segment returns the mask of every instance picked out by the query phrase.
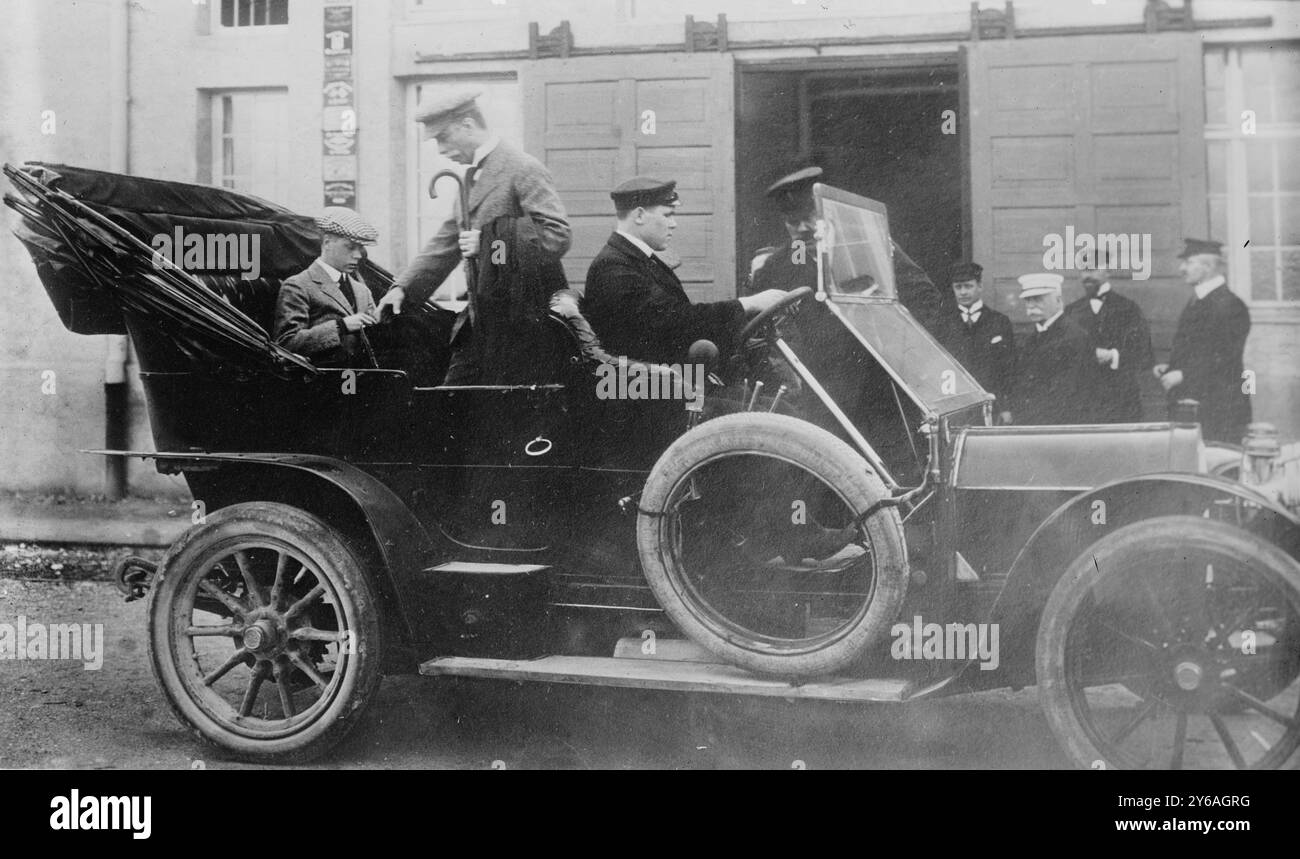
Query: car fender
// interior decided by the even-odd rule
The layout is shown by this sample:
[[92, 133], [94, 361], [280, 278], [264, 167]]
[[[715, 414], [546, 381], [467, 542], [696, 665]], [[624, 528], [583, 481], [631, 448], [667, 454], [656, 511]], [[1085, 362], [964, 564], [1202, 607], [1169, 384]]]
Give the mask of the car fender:
[[[380, 568], [375, 571], [381, 591], [391, 598], [389, 602], [397, 610], [399, 623], [409, 642], [429, 637], [434, 621], [423, 617], [422, 605], [413, 588], [413, 580], [435, 548], [427, 532], [403, 501], [378, 478], [344, 461], [326, 456], [280, 453], [183, 453], [88, 451], [95, 454], [137, 457], [156, 460], [161, 470], [194, 472], [187, 475], [196, 499], [205, 502], [207, 512], [248, 500], [280, 500], [293, 504], [295, 500], [290, 489], [280, 497], [264, 498], [266, 487], [295, 486], [304, 479], [326, 485], [346, 497], [354, 511], [362, 517]], [[257, 479], [262, 475], [276, 475], [268, 480]]]
[[1033, 655], [1042, 609], [1064, 570], [1095, 542], [1121, 527], [1146, 519], [1169, 515], [1200, 515], [1210, 504], [1249, 504], [1250, 517], [1243, 517], [1240, 525], [1300, 559], [1300, 520], [1283, 507], [1243, 485], [1213, 475], [1171, 472], [1117, 480], [1077, 496], [1056, 509], [1033, 533], [1014, 561], [1004, 586], [994, 604], [989, 621], [998, 625], [1001, 666], [995, 677], [979, 677], [986, 672], [968, 672], [969, 662], [961, 671], [967, 681], [982, 687], [1033, 682]]

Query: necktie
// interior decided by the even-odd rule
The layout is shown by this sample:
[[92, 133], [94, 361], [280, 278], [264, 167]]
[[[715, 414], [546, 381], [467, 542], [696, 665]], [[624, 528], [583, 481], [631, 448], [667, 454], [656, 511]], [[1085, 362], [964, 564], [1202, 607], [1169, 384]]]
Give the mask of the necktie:
[[963, 321], [967, 326], [972, 326], [977, 323], [980, 315], [980, 311], [971, 312], [966, 308], [961, 308]]
[[358, 309], [355, 294], [347, 275], [343, 273], [340, 277], [338, 284], [339, 289], [343, 293], [354, 314]]

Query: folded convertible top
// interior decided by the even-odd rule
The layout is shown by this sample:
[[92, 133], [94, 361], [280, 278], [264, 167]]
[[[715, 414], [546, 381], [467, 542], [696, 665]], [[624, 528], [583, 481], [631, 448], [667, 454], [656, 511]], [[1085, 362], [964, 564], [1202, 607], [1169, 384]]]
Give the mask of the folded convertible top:
[[[4, 202], [24, 217], [15, 235], [28, 247], [41, 280], [66, 329], [81, 334], [125, 333], [128, 313], [135, 325], [144, 325], [202, 364], [284, 372], [294, 368], [312, 370], [309, 363], [272, 343], [267, 329], [280, 281], [307, 268], [319, 254], [320, 236], [313, 219], [258, 198], [226, 189], [129, 176], [64, 165], [29, 163], [17, 169], [6, 164], [4, 171], [20, 194], [7, 194]], [[160, 265], [154, 251], [154, 237], [232, 235], [258, 237], [258, 279], [245, 281], [239, 274], [184, 271], [172, 265]], [[366, 260], [360, 272], [374, 291], [383, 291], [391, 282], [391, 275]]]

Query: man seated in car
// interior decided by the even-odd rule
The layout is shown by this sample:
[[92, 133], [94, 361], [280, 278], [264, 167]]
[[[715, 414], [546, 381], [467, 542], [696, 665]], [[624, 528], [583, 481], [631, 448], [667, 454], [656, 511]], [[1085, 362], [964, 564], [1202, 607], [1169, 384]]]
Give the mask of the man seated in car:
[[775, 305], [786, 293], [776, 288], [733, 300], [692, 303], [674, 271], [655, 253], [667, 250], [677, 223], [673, 217], [680, 202], [675, 182], [636, 176], [611, 191], [618, 226], [590, 265], [586, 280], [583, 310], [608, 352], [654, 363], [685, 364], [691, 344], [703, 339], [714, 342], [724, 356], [729, 354], [747, 313], [758, 313]]
[[319, 366], [350, 367], [375, 367], [364, 329], [378, 322], [373, 297], [365, 284], [357, 275], [357, 269], [364, 256], [364, 246], [374, 244], [378, 238], [378, 231], [352, 210], [344, 207], [327, 207], [315, 221], [322, 234], [321, 255], [304, 271], [285, 280], [278, 294], [273, 335], [277, 343], [287, 349], [310, 359]]

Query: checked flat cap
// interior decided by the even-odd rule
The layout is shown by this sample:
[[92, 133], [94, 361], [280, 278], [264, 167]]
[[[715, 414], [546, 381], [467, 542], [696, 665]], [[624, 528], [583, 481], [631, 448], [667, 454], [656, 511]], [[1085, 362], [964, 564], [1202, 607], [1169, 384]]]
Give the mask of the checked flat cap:
[[379, 236], [378, 231], [353, 210], [345, 207], [326, 207], [315, 220], [316, 226], [324, 233], [341, 236], [364, 245], [371, 245], [377, 243]]
[[676, 191], [676, 180], [666, 181], [638, 176], [621, 184], [609, 193], [618, 211], [625, 211], [641, 207], [664, 206], [679, 206], [680, 199]]

